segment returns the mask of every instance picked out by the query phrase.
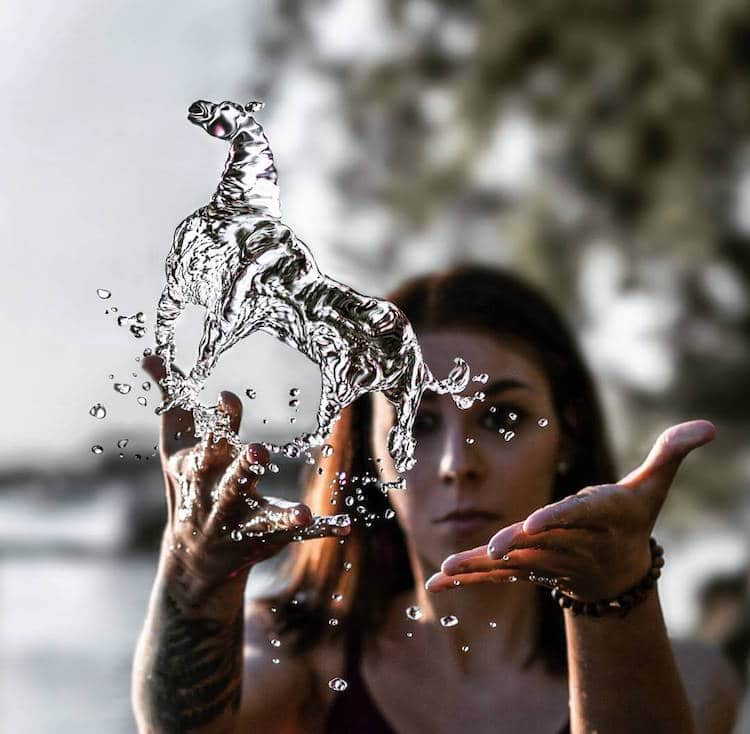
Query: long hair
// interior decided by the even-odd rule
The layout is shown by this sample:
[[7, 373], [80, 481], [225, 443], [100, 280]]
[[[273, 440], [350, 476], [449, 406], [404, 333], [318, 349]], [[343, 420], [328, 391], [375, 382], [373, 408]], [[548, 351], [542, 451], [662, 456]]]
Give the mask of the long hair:
[[[277, 607], [280, 632], [294, 632], [295, 648], [303, 652], [327, 636], [363, 639], [372, 635], [383, 621], [392, 597], [414, 586], [402, 529], [393, 517], [388, 497], [369, 479], [378, 476], [371, 449], [371, 399], [368, 394], [344, 410], [328, 441], [334, 453], [319, 461], [318, 469], [308, 471], [302, 498], [316, 514], [347, 512], [355, 519], [350, 536], [343, 540], [332, 538], [295, 544], [286, 567], [287, 587], [281, 596], [268, 601]], [[512, 337], [531, 347], [550, 384], [556, 411], [569, 452], [568, 471], [557, 475], [553, 491], [553, 502], [590, 485], [615, 482], [614, 468], [594, 384], [569, 329], [549, 302], [537, 290], [510, 273], [478, 266], [467, 266], [414, 279], [401, 286], [389, 299], [405, 312], [417, 332], [454, 328], [472, 328], [500, 338]], [[540, 612], [535, 651], [530, 661], [541, 656], [551, 672], [563, 672], [567, 666], [563, 615], [545, 588], [538, 591]]]

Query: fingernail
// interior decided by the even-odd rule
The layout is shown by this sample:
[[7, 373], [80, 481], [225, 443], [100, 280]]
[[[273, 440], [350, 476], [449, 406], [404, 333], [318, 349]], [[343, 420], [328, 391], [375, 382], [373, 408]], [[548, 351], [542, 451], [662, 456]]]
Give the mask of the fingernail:
[[434, 574], [425, 582], [425, 589], [429, 591], [431, 590], [430, 587], [437, 579], [440, 575], [440, 572], [438, 572]]

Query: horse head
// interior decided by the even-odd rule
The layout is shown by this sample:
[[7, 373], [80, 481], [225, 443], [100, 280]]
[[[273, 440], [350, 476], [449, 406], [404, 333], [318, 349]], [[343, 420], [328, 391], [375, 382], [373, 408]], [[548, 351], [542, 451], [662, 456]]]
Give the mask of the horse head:
[[198, 100], [189, 106], [188, 115], [188, 121], [201, 127], [212, 136], [225, 140], [231, 140], [241, 130], [256, 125], [253, 113], [263, 108], [263, 102], [253, 101], [244, 106], [230, 101], [224, 101], [217, 103], [202, 100]]

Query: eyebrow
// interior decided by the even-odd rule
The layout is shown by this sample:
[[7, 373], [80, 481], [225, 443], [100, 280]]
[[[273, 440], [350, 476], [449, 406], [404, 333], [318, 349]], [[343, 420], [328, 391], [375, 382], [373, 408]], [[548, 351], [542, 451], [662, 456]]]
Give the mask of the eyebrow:
[[[534, 390], [531, 386], [524, 382], [515, 378], [506, 378], [494, 381], [481, 391], [488, 397], [497, 393], [512, 389], [521, 389]], [[429, 401], [434, 400], [438, 397], [437, 393], [430, 391], [426, 391], [422, 397], [422, 401]]]

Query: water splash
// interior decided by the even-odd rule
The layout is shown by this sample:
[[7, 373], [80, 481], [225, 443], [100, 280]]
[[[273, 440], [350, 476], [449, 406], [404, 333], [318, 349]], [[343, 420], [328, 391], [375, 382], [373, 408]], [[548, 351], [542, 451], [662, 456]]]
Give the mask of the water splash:
[[[157, 352], [164, 358], [167, 373], [164, 384], [168, 397], [161, 410], [177, 405], [194, 412], [197, 436], [224, 437], [236, 446], [240, 444], [223, 413], [200, 403], [199, 394], [222, 353], [255, 331], [266, 332], [310, 358], [320, 367], [322, 387], [315, 432], [295, 437], [291, 444], [303, 450], [323, 444], [343, 408], [367, 392], [381, 391], [396, 409], [396, 421], [389, 436], [388, 448], [399, 473], [414, 465], [412, 427], [423, 391], [428, 389], [443, 394], [451, 394], [461, 408], [468, 408], [478, 396], [458, 398], [470, 380], [469, 366], [459, 357], [447, 378], [438, 381], [425, 364], [414, 331], [403, 313], [390, 302], [360, 294], [320, 272], [309, 248], [282, 222], [276, 169], [268, 140], [254, 115], [263, 105], [255, 101], [244, 106], [228, 101], [216, 103], [199, 100], [190, 106], [187, 119], [214, 137], [230, 142], [229, 154], [221, 181], [209, 203], [195, 211], [178, 225], [166, 263], [166, 284], [158, 305], [156, 328]], [[174, 325], [189, 303], [205, 309], [204, 327], [195, 364], [184, 379], [174, 369]]]

